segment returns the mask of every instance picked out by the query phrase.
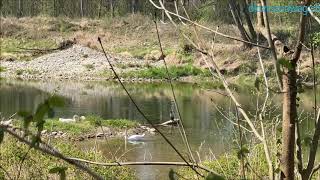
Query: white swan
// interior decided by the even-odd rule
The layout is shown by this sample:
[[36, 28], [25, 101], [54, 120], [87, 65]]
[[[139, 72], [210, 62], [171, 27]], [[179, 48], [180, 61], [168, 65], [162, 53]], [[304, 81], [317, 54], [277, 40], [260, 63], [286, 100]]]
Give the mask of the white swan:
[[59, 121], [62, 122], [67, 123], [79, 121], [80, 119], [78, 115], [74, 115], [72, 119], [68, 118], [70, 119], [66, 118], [59, 118]]
[[129, 142], [132, 141], [140, 141], [144, 140], [145, 133], [141, 134], [142, 135], [136, 134], [137, 135], [132, 135], [128, 137], [127, 133], [127, 129], [125, 129], [125, 140], [128, 140]]
[[139, 141], [144, 140], [145, 133], [144, 133], [141, 135], [136, 134], [138, 135], [132, 135], [127, 138], [129, 142], [130, 141]]

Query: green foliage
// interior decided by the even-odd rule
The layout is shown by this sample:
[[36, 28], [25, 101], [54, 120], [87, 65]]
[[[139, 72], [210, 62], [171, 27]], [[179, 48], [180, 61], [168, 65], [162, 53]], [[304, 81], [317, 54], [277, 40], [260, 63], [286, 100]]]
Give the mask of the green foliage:
[[[59, 179], [59, 176], [63, 175], [63, 170], [65, 173], [66, 179], [76, 180], [77, 179], [83, 180], [92, 178], [89, 175], [64, 161], [40, 152], [34, 149], [31, 149], [28, 154], [22, 166], [21, 173], [22, 176], [21, 179], [37, 179], [41, 180], [48, 179]], [[2, 145], [0, 149], [1, 158], [0, 159], [0, 163], [3, 168], [7, 170], [11, 177], [15, 177], [17, 173], [17, 166], [21, 161], [21, 160], [28, 150], [29, 146], [21, 143], [14, 139], [10, 136], [6, 136]], [[54, 147], [63, 154], [68, 157], [73, 157], [85, 159], [93, 161], [106, 162], [110, 161], [99, 151], [96, 151], [92, 149], [86, 149], [86, 150], [78, 148], [77, 144], [70, 142], [66, 143], [64, 140], [52, 139], [50, 145]], [[107, 167], [92, 165], [88, 166], [93, 169], [102, 176], [106, 179], [132, 180], [136, 179], [134, 175], [134, 171], [128, 168], [124, 167]]]
[[37, 108], [35, 113], [33, 114], [29, 112], [24, 111], [18, 112], [18, 115], [22, 117], [23, 119], [23, 126], [22, 128], [26, 131], [24, 132], [29, 132], [29, 127], [32, 121], [35, 125], [35, 128], [37, 132], [37, 135], [31, 137], [33, 141], [34, 145], [37, 145], [40, 140], [41, 132], [43, 130], [45, 122], [45, 115], [52, 109], [56, 107], [62, 107], [64, 103], [63, 98], [58, 96], [51, 96], [51, 97], [44, 101], [43, 103], [39, 104]]
[[[183, 66], [169, 66], [168, 69], [169, 73], [171, 78], [176, 78], [188, 76], [202, 76], [206, 77], [210, 76], [210, 74], [209, 70], [203, 70], [193, 66], [194, 65], [185, 65]], [[129, 77], [149, 78], [162, 79], [168, 78], [167, 72], [165, 67], [152, 67], [144, 70], [140, 70], [124, 74], [124, 76]]]
[[294, 68], [290, 61], [284, 58], [280, 58], [278, 61], [279, 64], [285, 68], [289, 69], [287, 70], [292, 70]]
[[94, 116], [88, 116], [86, 119], [86, 121], [89, 121], [91, 125], [98, 126], [104, 126], [116, 128], [133, 128], [138, 126], [139, 124], [135, 121], [124, 119], [117, 119], [107, 120], [100, 118], [102, 117]]
[[315, 33], [311, 36], [311, 40], [313, 44], [316, 48], [320, 47], [320, 32], [316, 32], [318, 33]]
[[37, 39], [33, 38], [31, 39], [27, 38], [15, 37], [8, 38], [10, 37], [3, 37], [5, 38], [0, 38], [1, 44], [1, 50], [2, 58], [7, 57], [11, 57], [15, 59], [22, 60], [30, 60], [30, 58], [38, 56], [39, 54], [35, 52], [31, 53], [30, 51], [23, 51], [18, 48], [37, 49], [49, 49], [56, 48], [56, 44], [54, 40], [42, 38], [41, 39]]
[[60, 180], [65, 180], [66, 178], [66, 173], [67, 167], [54, 167], [50, 169], [49, 172], [51, 174], [56, 174], [54, 173], [59, 174], [60, 178]]
[[239, 160], [245, 158], [247, 154], [251, 153], [250, 152], [248, 148], [247, 147], [243, 147], [237, 152], [237, 156]]
[[204, 179], [209, 180], [225, 180], [225, 178], [221, 176], [211, 173], [209, 173], [209, 175]]

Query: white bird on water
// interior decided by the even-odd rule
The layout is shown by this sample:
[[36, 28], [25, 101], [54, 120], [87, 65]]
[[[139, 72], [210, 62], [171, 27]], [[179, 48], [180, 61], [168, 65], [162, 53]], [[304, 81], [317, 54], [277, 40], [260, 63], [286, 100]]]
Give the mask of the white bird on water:
[[137, 135], [132, 135], [128, 137], [127, 132], [127, 128], [125, 131], [125, 139], [129, 141], [143, 141], [144, 139], [145, 133], [141, 134], [142, 135], [136, 134]]
[[73, 122], [79, 121], [80, 119], [78, 115], [74, 115], [72, 119], [68, 118], [70, 119], [66, 118], [59, 118], [59, 121], [62, 122], [68, 123]]

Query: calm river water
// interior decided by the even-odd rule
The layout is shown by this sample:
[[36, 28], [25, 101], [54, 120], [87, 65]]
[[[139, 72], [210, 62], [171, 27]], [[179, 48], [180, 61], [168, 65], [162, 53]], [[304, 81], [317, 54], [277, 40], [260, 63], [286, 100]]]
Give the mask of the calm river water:
[[[82, 83], [65, 81], [63, 82], [14, 82], [12, 83], [2, 82], [0, 90], [0, 111], [4, 116], [8, 116], [18, 111], [25, 110], [34, 111], [38, 104], [51, 94], [54, 93], [65, 97], [66, 103], [64, 108], [56, 110], [55, 117], [71, 117], [75, 114], [86, 116], [92, 114], [100, 116], [106, 119], [121, 118], [136, 120], [143, 124], [147, 123], [138, 112], [132, 103], [121, 88], [118, 83], [94, 82]], [[232, 141], [234, 135], [234, 126], [219, 112], [215, 106], [217, 106], [225, 116], [229, 116], [234, 108], [229, 98], [223, 95], [224, 91], [207, 89], [191, 84], [178, 83], [174, 84], [178, 103], [182, 116], [182, 118], [191, 147], [197, 160], [202, 160], [212, 159], [234, 148], [236, 143]], [[99, 147], [107, 157], [110, 151], [114, 152], [118, 156], [123, 154], [123, 160], [130, 161], [182, 161], [165, 141], [159, 135], [147, 135], [146, 139], [143, 143], [135, 144], [125, 144], [123, 139], [115, 139], [108, 142], [99, 141]], [[155, 123], [160, 123], [169, 120], [169, 112], [171, 107], [172, 95], [169, 84], [164, 83], [148, 84], [141, 83], [137, 84], [127, 83], [128, 90], [146, 115]], [[167, 179], [170, 166], [135, 166], [134, 168], [139, 179]], [[256, 94], [248, 90], [235, 94], [245, 109], [254, 114], [256, 109], [257, 99], [261, 98], [260, 105], [262, 102], [262, 96], [258, 98]], [[187, 152], [177, 128], [162, 128], [162, 130], [175, 145], [178, 148], [186, 155]], [[306, 112], [312, 112], [313, 100], [312, 92], [306, 92], [300, 95], [301, 102], [300, 109]], [[274, 116], [280, 114], [281, 98], [279, 95], [275, 95], [271, 97], [273, 102], [271, 108]], [[95, 143], [86, 141], [79, 144], [80, 148], [92, 148]]]

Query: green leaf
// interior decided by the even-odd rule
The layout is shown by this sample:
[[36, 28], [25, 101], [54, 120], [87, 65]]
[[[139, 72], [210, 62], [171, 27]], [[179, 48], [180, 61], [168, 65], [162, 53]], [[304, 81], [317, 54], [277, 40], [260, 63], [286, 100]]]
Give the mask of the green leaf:
[[209, 175], [204, 179], [207, 180], [225, 180], [225, 178], [221, 176], [211, 173], [209, 173]]
[[237, 155], [238, 159], [241, 159], [245, 157], [247, 153], [248, 154], [250, 152], [248, 148], [244, 147], [243, 147], [238, 151]]
[[278, 61], [280, 65], [281, 65], [289, 70], [292, 70], [293, 68], [293, 66], [290, 61], [284, 58], [280, 58]]
[[175, 180], [174, 174], [176, 173], [172, 170], [174, 169], [170, 169], [169, 173], [168, 176], [169, 174], [169, 179], [171, 180]]
[[0, 128], [0, 144], [1, 144], [4, 138], [4, 129], [2, 128]]
[[18, 114], [18, 116], [25, 118], [27, 118], [33, 115], [29, 112], [25, 111], [20, 111], [16, 114]]
[[23, 127], [22, 127], [25, 131], [28, 130], [29, 126], [33, 119], [33, 115], [29, 112], [25, 111], [24, 111], [17, 112], [19, 113], [17, 114], [23, 118]]

